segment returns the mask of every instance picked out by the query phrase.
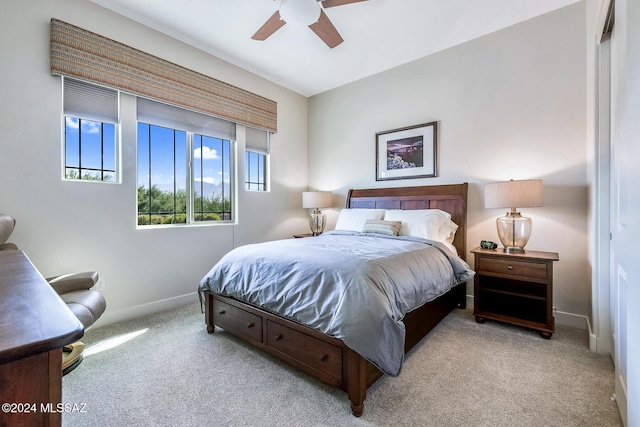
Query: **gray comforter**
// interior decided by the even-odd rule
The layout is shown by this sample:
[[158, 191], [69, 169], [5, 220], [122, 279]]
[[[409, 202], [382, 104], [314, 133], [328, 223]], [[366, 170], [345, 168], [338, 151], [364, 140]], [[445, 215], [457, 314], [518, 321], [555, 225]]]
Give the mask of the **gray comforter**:
[[475, 274], [466, 263], [440, 243], [411, 237], [387, 237], [379, 235], [333, 231], [314, 238], [281, 240], [239, 247], [225, 255], [200, 281], [199, 292], [206, 290], [236, 298], [278, 314], [337, 338], [386, 373], [394, 376], [399, 375], [404, 357], [405, 327], [402, 320], [407, 313], [444, 293], [457, 284], [468, 280]]

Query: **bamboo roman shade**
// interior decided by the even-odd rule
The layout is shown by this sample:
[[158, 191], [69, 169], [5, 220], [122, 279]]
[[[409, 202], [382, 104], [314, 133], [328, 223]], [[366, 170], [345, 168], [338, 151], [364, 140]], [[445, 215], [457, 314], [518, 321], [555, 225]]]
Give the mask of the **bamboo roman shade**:
[[51, 75], [61, 75], [100, 85], [218, 117], [237, 123], [273, 132], [277, 132], [277, 103], [273, 101], [125, 45], [56, 19], [51, 19]]

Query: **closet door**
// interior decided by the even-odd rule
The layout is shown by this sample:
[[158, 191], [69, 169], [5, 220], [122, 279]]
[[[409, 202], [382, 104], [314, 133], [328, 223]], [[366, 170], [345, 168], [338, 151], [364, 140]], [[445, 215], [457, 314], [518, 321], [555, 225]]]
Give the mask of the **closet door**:
[[612, 127], [611, 152], [611, 233], [610, 260], [611, 308], [613, 313], [615, 381], [616, 385], [616, 399], [625, 425], [632, 426], [640, 425], [640, 366], [638, 356], [640, 349], [640, 316], [638, 308], [640, 301], [640, 265], [637, 247], [640, 236], [640, 200], [638, 186], [640, 182], [640, 120], [640, 78], [640, 3], [636, 0], [615, 0], [615, 24], [611, 36], [611, 123]]

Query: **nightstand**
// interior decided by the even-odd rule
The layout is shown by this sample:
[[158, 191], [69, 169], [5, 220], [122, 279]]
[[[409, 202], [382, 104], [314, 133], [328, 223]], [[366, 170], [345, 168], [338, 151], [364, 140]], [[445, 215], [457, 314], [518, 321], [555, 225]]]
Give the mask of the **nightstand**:
[[478, 323], [483, 323], [487, 319], [505, 322], [538, 330], [543, 338], [549, 339], [555, 331], [553, 312], [553, 262], [560, 260], [557, 253], [549, 252], [527, 251], [523, 254], [507, 254], [500, 249], [494, 250], [482, 249], [478, 247], [471, 251], [475, 256], [474, 301], [474, 315]]

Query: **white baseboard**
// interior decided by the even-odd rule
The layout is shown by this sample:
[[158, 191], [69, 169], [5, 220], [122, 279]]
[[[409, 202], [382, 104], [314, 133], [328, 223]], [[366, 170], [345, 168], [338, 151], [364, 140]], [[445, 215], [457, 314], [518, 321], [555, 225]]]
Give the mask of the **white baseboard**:
[[132, 319], [139, 317], [164, 311], [182, 306], [199, 302], [197, 291], [185, 295], [169, 298], [124, 309], [116, 311], [111, 311], [107, 310], [93, 326], [94, 328]]
[[557, 324], [574, 327], [585, 330], [589, 330], [589, 322], [587, 316], [564, 312], [555, 310], [554, 315]]
[[591, 352], [598, 352], [598, 336], [593, 333], [592, 327], [589, 320], [589, 319], [588, 315], [586, 318], [588, 335], [589, 335], [589, 348]]

